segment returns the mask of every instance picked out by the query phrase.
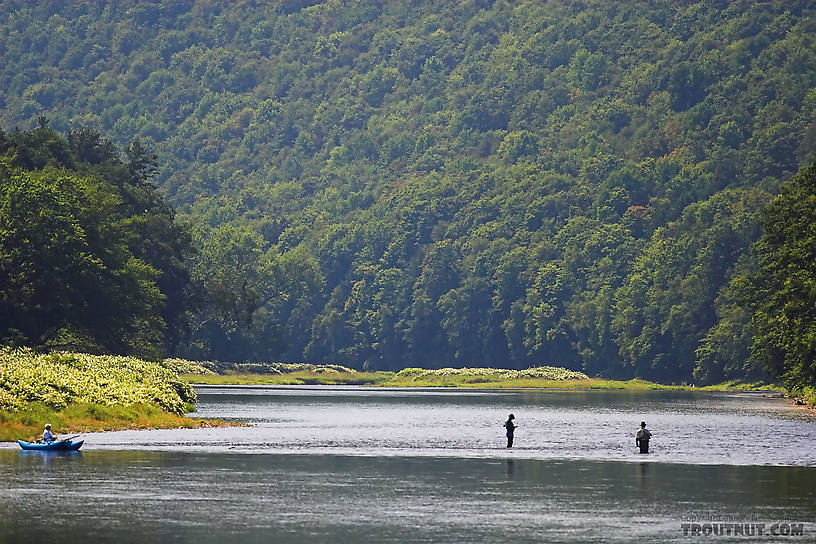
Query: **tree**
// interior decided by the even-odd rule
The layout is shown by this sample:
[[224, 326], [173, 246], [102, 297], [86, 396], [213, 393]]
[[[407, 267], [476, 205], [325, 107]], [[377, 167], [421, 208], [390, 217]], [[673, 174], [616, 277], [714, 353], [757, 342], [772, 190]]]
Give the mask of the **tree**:
[[[759, 236], [758, 213], [768, 197], [767, 193], [756, 190], [728, 190], [717, 194], [706, 201], [688, 206], [679, 220], [657, 230], [641, 255], [634, 264], [625, 284], [616, 293], [616, 313], [612, 326], [624, 365], [631, 368], [633, 375], [662, 380], [684, 380], [691, 376], [700, 346], [708, 334], [721, 335], [711, 329], [717, 326], [715, 303], [736, 272], [736, 265]], [[720, 361], [720, 366], [741, 366], [743, 361]], [[725, 350], [721, 345], [719, 353], [739, 354], [739, 349]]]
[[191, 242], [186, 228], [175, 220], [174, 214], [148, 180], [152, 158], [137, 142], [128, 150], [132, 164], [143, 164], [132, 169], [120, 160], [116, 147], [95, 132], [83, 129], [71, 132], [67, 139], [46, 127], [44, 119], [40, 127], [30, 132], [18, 132], [3, 138], [0, 159], [0, 280], [0, 296], [4, 302], [0, 315], [0, 337], [12, 342], [39, 348], [62, 346], [86, 350], [157, 357], [173, 349], [183, 333], [189, 304], [189, 276], [185, 263]]
[[300, 250], [280, 254], [275, 247], [268, 247], [263, 238], [252, 226], [223, 225], [206, 232], [200, 232], [197, 237], [201, 248], [193, 268], [193, 281], [202, 288], [204, 299], [196, 315], [191, 343], [200, 347], [201, 354], [226, 359], [246, 357], [275, 357], [284, 349], [284, 340], [281, 335], [282, 317], [275, 311], [289, 300], [309, 295], [322, 283], [322, 277], [313, 260]]
[[[113, 210], [131, 256], [158, 271], [168, 351], [182, 338], [194, 294], [202, 295], [194, 320], [229, 314], [228, 305], [206, 309], [206, 290], [187, 284], [185, 260], [207, 267], [179, 218], [209, 230], [226, 226], [258, 232], [258, 265], [288, 259], [295, 250], [326, 279], [314, 296], [303, 295], [297, 280], [266, 304], [263, 285], [232, 281], [238, 328], [214, 318], [197, 334], [196, 344], [220, 346], [214, 353], [244, 357], [333, 358], [384, 368], [415, 364], [445, 365], [468, 357], [515, 368], [544, 361], [581, 366], [595, 374], [689, 381], [736, 375], [756, 365], [738, 360], [751, 336], [750, 313], [722, 289], [748, 271], [737, 264], [756, 236], [755, 204], [733, 196], [740, 191], [761, 190], [770, 195], [812, 157], [816, 135], [816, 50], [812, 46], [816, 4], [802, 0], [763, 2], [433, 2], [202, 2], [67, 2], [10, 0], [1, 21], [2, 52], [0, 124], [34, 129], [0, 136], [0, 152], [12, 167], [35, 172], [51, 165], [99, 181], [120, 200]], [[87, 130], [69, 133], [67, 146], [42, 116], [56, 127], [99, 126], [116, 146]], [[210, 281], [230, 262], [216, 263], [196, 277]]]
[[768, 207], [762, 217], [763, 235], [753, 248], [758, 266], [756, 273], [741, 279], [736, 285], [741, 303], [750, 310], [755, 331], [751, 348], [752, 355], [764, 364], [772, 374], [782, 378], [786, 386], [794, 390], [816, 386], [816, 232], [813, 227], [816, 223], [816, 162], [801, 170], [783, 189]]
[[63, 170], [47, 168], [37, 172], [5, 171], [0, 176], [0, 268], [2, 308], [0, 315], [0, 335], [17, 343], [35, 346], [67, 345], [90, 350], [156, 356], [159, 352], [165, 325], [159, 314], [165, 298], [154, 284], [159, 272], [127, 251], [126, 234], [117, 223], [116, 207], [117, 198], [91, 179], [82, 178]]

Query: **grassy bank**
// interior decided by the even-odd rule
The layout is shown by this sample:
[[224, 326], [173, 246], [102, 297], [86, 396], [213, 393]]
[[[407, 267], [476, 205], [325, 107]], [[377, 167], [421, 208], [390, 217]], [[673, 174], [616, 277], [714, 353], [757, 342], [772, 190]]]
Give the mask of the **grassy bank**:
[[189, 383], [179, 378], [176, 373], [156, 363], [129, 357], [63, 353], [38, 354], [26, 349], [13, 350], [4, 348], [0, 350], [0, 410], [17, 411], [29, 403], [37, 402], [58, 410], [74, 403], [85, 403], [105, 405], [116, 405], [151, 404], [176, 415], [182, 415], [193, 410], [196, 399], [195, 392]]
[[816, 408], [816, 387], [800, 387], [792, 390], [790, 396], [794, 398], [797, 405], [803, 405], [812, 408]]
[[733, 380], [719, 384], [696, 387], [692, 389], [703, 391], [720, 391], [724, 392], [731, 391], [762, 391], [772, 393], [783, 394], [787, 392], [781, 384], [777, 384], [760, 381], [745, 381]]
[[130, 357], [102, 356], [68, 353], [36, 354], [32, 350], [0, 348], [0, 441], [39, 435], [46, 423], [51, 423], [59, 434], [113, 429], [187, 427], [218, 424], [183, 416], [195, 409], [196, 395], [191, 385], [180, 378], [176, 372], [159, 364]]
[[495, 380], [487, 380], [476, 377], [431, 377], [417, 380], [400, 378], [394, 372], [383, 372], [369, 373], [361, 373], [337, 377], [328, 376], [324, 374], [298, 373], [276, 376], [246, 373], [233, 373], [222, 375], [182, 375], [183, 378], [197, 384], [220, 385], [359, 385], [383, 387], [461, 387], [555, 389], [578, 390], [678, 390], [701, 391], [766, 391], [770, 393], [784, 393], [782, 386], [757, 383], [729, 383], [703, 387], [697, 387], [686, 385], [668, 385], [636, 379], [630, 380], [609, 380], [598, 378], [555, 380], [539, 378]]
[[557, 367], [543, 366], [520, 370], [515, 370], [488, 368], [450, 368], [436, 369], [408, 368], [400, 371], [379, 385], [402, 387], [484, 387], [573, 388], [589, 386], [590, 379], [586, 374]]
[[[204, 371], [180, 374], [182, 378], [192, 383], [216, 385], [361, 385], [387, 387], [457, 387], [524, 388], [583, 390], [685, 390], [708, 391], [765, 391], [777, 393], [785, 392], [781, 386], [759, 382], [732, 382], [702, 387], [686, 385], [666, 385], [637, 379], [629, 380], [610, 380], [599, 378], [591, 378], [582, 373], [556, 367], [538, 367], [522, 370], [484, 368], [434, 369], [409, 368], [398, 372], [361, 372], [335, 365], [241, 364], [218, 368], [207, 362]], [[194, 363], [178, 362], [180, 368], [194, 368]]]
[[557, 380], [541, 378], [527, 378], [487, 380], [463, 376], [454, 378], [448, 377], [430, 377], [417, 380], [401, 379], [397, 377], [380, 385], [396, 387], [469, 387], [502, 388], [556, 389], [579, 390], [638, 390], [661, 389], [675, 389], [679, 387], [658, 384], [641, 380], [632, 380], [624, 381], [595, 378]]
[[13, 441], [17, 439], [32, 440], [41, 435], [45, 424], [51, 422], [53, 431], [60, 436], [82, 433], [134, 429], [194, 428], [226, 425], [222, 422], [185, 417], [170, 413], [153, 405], [145, 404], [126, 405], [72, 404], [59, 411], [40, 403], [30, 403], [15, 411], [0, 411], [0, 441]]
[[[98, 356], [71, 353], [37, 354], [31, 351], [0, 348], [0, 442], [39, 436], [46, 423], [52, 423], [55, 432], [64, 435], [86, 432], [127, 429], [196, 427], [226, 425], [222, 422], [184, 417], [185, 413], [193, 411], [196, 395], [190, 383], [224, 385], [360, 385], [387, 387], [468, 387], [579, 390], [641, 390], [678, 389], [712, 391], [762, 390], [780, 393], [784, 391], [780, 386], [761, 383], [733, 382], [704, 387], [664, 385], [642, 380], [609, 380], [589, 377], [582, 373], [556, 367], [545, 366], [519, 370], [484, 368], [405, 369], [399, 372], [361, 372], [339, 365], [318, 365], [303, 363], [235, 363], [225, 364], [168, 359], [159, 364], [128, 357]], [[802, 394], [812, 402], [816, 395], [810, 390]]]
[[574, 388], [589, 380], [585, 374], [555, 367], [539, 367], [523, 370], [513, 370], [486, 368], [436, 369], [407, 368], [397, 373], [384, 371], [372, 372], [362, 372], [336, 365], [314, 365], [302, 363], [286, 365], [285, 364], [247, 364], [233, 365], [217, 374], [209, 372], [180, 374], [182, 378], [193, 383], [221, 385], [360, 385], [406, 387], [453, 387], [466, 386], [529, 387], [560, 387], [571, 384]]

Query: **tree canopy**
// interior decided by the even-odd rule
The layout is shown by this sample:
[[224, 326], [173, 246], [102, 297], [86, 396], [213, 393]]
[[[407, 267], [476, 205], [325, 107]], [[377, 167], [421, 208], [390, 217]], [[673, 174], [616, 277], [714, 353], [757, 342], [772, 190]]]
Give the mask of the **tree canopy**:
[[98, 134], [87, 130], [72, 132], [64, 139], [41, 120], [40, 127], [29, 132], [0, 133], [0, 318], [0, 338], [7, 342], [38, 347], [60, 347], [155, 357], [178, 347], [190, 306], [189, 277], [185, 260], [191, 249], [191, 237], [148, 180], [156, 161], [136, 140], [126, 151], [126, 158], [121, 157], [113, 145]]
[[816, 161], [787, 183], [762, 216], [764, 233], [754, 247], [758, 266], [754, 273], [732, 279], [737, 295], [752, 317], [753, 339], [750, 349], [753, 357], [764, 364], [776, 375], [781, 376], [788, 387], [794, 390], [816, 386]]

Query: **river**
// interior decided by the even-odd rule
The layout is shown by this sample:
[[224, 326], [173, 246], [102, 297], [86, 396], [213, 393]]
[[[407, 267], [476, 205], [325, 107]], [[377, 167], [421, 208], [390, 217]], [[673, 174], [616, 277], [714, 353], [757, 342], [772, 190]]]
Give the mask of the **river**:
[[[816, 542], [816, 418], [811, 411], [792, 407], [788, 401], [750, 393], [633, 392], [359, 388], [355, 387], [199, 387], [198, 417], [229, 419], [249, 426], [187, 430], [131, 431], [86, 434], [82, 452], [70, 456], [18, 451], [8, 444], [0, 450], [0, 542], [30, 542], [48, 534], [49, 541], [170, 542], [633, 542], [684, 542], [716, 539], [726, 542]], [[649, 455], [636, 454], [634, 431], [643, 419], [654, 434]], [[513, 449], [506, 449], [502, 423], [512, 411], [519, 426]]]

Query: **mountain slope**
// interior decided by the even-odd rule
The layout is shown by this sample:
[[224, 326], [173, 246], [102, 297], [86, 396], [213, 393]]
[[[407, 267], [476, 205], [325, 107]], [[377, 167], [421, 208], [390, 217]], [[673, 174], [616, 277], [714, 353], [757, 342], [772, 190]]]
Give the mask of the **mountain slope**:
[[[516, 367], [552, 363], [607, 375], [672, 380], [718, 379], [758, 372], [747, 360], [752, 331], [723, 293], [731, 278], [754, 267], [747, 250], [760, 233], [758, 215], [783, 181], [814, 158], [816, 59], [814, 9], [810, 2], [414, 2], [331, 2], [317, 3], [96, 3], [8, 2], [3, 6], [0, 122], [7, 127], [28, 126], [42, 113], [61, 131], [82, 126], [98, 129], [123, 146], [136, 137], [159, 153], [159, 185], [169, 200], [198, 225], [205, 254], [231, 257], [196, 263], [202, 282], [222, 276], [239, 254], [247, 257], [242, 273], [252, 293], [229, 306], [241, 320], [198, 328], [186, 353], [220, 357], [310, 359], [377, 368], [479, 364]], [[716, 358], [698, 353], [713, 330], [735, 330]], [[292, 270], [311, 270], [306, 280]]]

